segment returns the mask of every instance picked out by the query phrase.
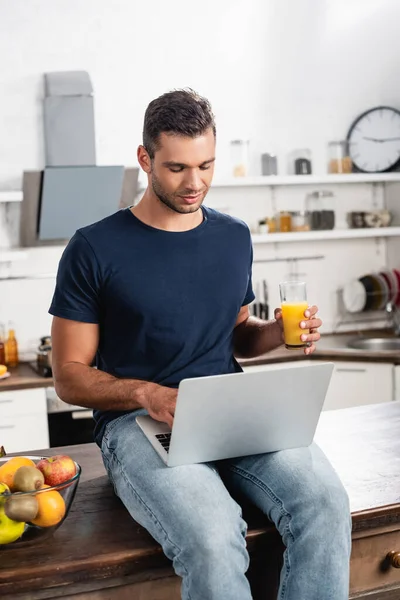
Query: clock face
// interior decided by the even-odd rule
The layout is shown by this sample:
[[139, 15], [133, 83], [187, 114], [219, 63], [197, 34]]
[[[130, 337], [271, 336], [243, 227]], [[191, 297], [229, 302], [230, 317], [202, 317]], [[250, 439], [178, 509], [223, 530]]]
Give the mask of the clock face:
[[389, 170], [395, 166], [400, 160], [400, 112], [394, 109], [387, 107], [378, 107], [367, 112], [360, 116], [352, 126], [348, 135], [349, 147], [349, 153], [354, 165], [360, 170], [364, 172], [381, 172]]

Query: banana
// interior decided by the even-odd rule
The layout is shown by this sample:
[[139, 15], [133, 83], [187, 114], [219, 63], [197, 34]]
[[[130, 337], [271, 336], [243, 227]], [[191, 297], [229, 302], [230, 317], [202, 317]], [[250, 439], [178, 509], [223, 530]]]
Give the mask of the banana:
[[10, 492], [9, 488], [5, 483], [0, 483], [0, 545], [10, 544], [20, 538], [24, 532], [25, 526], [25, 522], [17, 522], [9, 519], [5, 513], [4, 507], [7, 500], [7, 496]]

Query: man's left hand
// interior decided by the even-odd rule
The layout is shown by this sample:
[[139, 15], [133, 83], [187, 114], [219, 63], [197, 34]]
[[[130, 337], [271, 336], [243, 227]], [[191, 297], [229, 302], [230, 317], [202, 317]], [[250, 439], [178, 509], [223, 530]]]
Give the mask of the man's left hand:
[[[305, 333], [301, 335], [301, 341], [310, 344], [310, 345], [304, 348], [304, 353], [308, 355], [315, 351], [316, 347], [315, 344], [320, 338], [320, 334], [318, 331], [322, 324], [321, 319], [317, 317], [318, 307], [314, 305], [307, 309], [304, 314], [305, 320], [300, 322], [300, 326], [302, 329], [309, 330], [309, 333]], [[280, 309], [275, 309], [275, 318], [282, 328], [283, 333], [282, 313]]]

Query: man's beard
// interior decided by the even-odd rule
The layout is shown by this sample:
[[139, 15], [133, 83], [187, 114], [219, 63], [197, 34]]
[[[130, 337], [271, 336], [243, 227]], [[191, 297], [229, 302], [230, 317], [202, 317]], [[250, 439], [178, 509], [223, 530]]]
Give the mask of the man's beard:
[[152, 187], [153, 191], [159, 200], [166, 206], [170, 209], [177, 213], [182, 214], [187, 214], [191, 213], [196, 212], [199, 208], [204, 199], [206, 194], [203, 194], [200, 202], [192, 205], [182, 206], [174, 202], [174, 194], [167, 194], [163, 189], [159, 181], [155, 175], [153, 170], [152, 175]]

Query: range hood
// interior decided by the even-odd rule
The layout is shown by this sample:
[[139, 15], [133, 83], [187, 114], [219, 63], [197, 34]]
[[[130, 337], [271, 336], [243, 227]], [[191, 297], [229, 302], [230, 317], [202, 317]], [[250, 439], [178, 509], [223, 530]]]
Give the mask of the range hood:
[[128, 168], [118, 165], [96, 166], [93, 87], [88, 73], [84, 71], [47, 72], [44, 77], [44, 98], [43, 102], [45, 150], [46, 166], [44, 170], [23, 172], [23, 201], [21, 205], [20, 234], [20, 242], [21, 246], [56, 245], [64, 244], [70, 239], [77, 229], [98, 221], [122, 208], [133, 204], [137, 193], [139, 168]]

